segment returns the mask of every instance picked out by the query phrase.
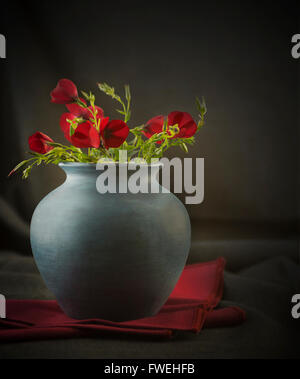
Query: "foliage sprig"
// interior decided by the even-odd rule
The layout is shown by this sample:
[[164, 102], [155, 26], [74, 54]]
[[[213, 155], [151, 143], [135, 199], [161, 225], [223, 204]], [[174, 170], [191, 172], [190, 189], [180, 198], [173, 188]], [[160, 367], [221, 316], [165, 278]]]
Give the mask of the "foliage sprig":
[[[125, 99], [124, 100], [116, 93], [115, 89], [106, 83], [98, 83], [98, 87], [100, 91], [110, 97], [122, 106], [115, 110], [123, 116], [124, 120], [122, 126], [127, 128], [131, 136], [130, 138], [124, 138], [119, 147], [111, 147], [105, 144], [105, 129], [103, 133], [102, 120], [98, 113], [99, 108], [95, 104], [95, 96], [90, 92], [81, 91], [85, 101], [78, 97], [76, 87], [71, 81], [64, 79], [61, 81], [67, 81], [74, 86], [73, 95], [71, 102], [78, 105], [79, 109], [85, 110], [84, 117], [80, 115], [66, 120], [69, 125], [69, 134], [68, 141], [75, 137], [78, 127], [83, 123], [88, 122], [99, 133], [100, 143], [98, 148], [90, 147], [88, 148], [76, 147], [72, 145], [68, 146], [55, 142], [49, 137], [40, 132], [36, 133], [45, 137], [42, 141], [46, 150], [42, 153], [38, 151], [29, 151], [31, 157], [21, 162], [11, 171], [10, 175], [23, 168], [23, 179], [27, 178], [35, 166], [64, 163], [65, 162], [96, 163], [101, 159], [107, 159], [115, 161], [119, 161], [119, 150], [127, 150], [128, 160], [137, 159], [150, 163], [152, 159], [159, 159], [163, 157], [167, 150], [173, 147], [180, 147], [186, 154], [188, 151], [188, 146], [195, 144], [195, 139], [194, 134], [204, 126], [207, 109], [205, 99], [196, 98], [196, 106], [199, 113], [199, 119], [196, 125], [189, 114], [191, 128], [195, 125], [193, 132], [188, 132], [182, 135], [182, 131], [186, 125], [182, 125], [181, 117], [184, 112], [174, 112], [180, 120], [172, 123], [169, 116], [166, 118], [158, 118], [162, 121], [161, 131], [151, 132], [151, 119], [148, 123], [129, 129], [127, 125], [131, 118], [131, 94], [129, 85], [125, 85], [124, 90]], [[58, 90], [58, 86], [53, 92]]]

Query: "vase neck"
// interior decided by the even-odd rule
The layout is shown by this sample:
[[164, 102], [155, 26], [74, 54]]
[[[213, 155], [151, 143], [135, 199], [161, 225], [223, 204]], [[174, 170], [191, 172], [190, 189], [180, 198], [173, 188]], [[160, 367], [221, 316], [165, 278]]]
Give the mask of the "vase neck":
[[[94, 185], [97, 190], [102, 193], [102, 191], [109, 187], [115, 187], [117, 193], [125, 191], [125, 188], [133, 187], [133, 192], [138, 187], [143, 188], [146, 192], [146, 188], [154, 183], [156, 184], [160, 169], [161, 169], [161, 165], [146, 165], [124, 164], [79, 164], [73, 164], [60, 164], [60, 167], [63, 169], [67, 176], [66, 183], [79, 184], [87, 183]], [[113, 189], [111, 193], [115, 193]]]

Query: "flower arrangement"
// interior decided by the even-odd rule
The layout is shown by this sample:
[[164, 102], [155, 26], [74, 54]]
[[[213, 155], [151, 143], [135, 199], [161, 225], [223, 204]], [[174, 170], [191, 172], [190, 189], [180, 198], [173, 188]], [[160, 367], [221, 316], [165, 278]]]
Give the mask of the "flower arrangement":
[[[119, 162], [119, 150], [127, 150], [128, 160], [138, 159], [149, 164], [153, 159], [160, 159], [169, 148], [178, 146], [188, 153], [187, 145], [192, 145], [195, 140], [195, 134], [202, 128], [207, 111], [205, 100], [196, 98], [196, 103], [199, 113], [199, 122], [195, 122], [191, 115], [185, 112], [174, 111], [167, 116], [156, 116], [143, 125], [129, 129], [128, 124], [131, 117], [131, 95], [129, 86], [125, 85], [125, 100], [115, 93], [115, 89], [105, 83], [98, 83], [98, 89], [120, 104], [120, 109], [115, 110], [123, 116], [123, 120], [110, 120], [109, 117], [105, 117], [103, 109], [95, 104], [95, 96], [91, 93], [81, 92], [83, 97], [79, 97], [77, 86], [71, 80], [61, 79], [51, 94], [51, 102], [65, 105], [68, 111], [60, 117], [60, 126], [65, 138], [71, 144], [68, 146], [57, 143], [44, 133], [37, 132], [28, 138], [31, 158], [21, 162], [11, 171], [10, 175], [23, 167], [23, 178], [27, 179], [33, 167], [43, 164], [57, 164], [64, 162], [97, 163], [101, 158]], [[132, 138], [128, 138], [130, 134]]]

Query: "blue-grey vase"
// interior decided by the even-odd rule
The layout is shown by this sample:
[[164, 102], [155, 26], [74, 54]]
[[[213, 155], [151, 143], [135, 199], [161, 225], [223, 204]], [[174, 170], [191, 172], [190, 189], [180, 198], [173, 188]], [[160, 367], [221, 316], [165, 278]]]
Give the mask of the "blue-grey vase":
[[[189, 216], [183, 204], [171, 193], [110, 193], [100, 194], [96, 187], [97, 179], [102, 172], [96, 171], [96, 164], [66, 163], [60, 165], [67, 177], [65, 182], [41, 201], [33, 214], [31, 225], [31, 246], [37, 266], [47, 286], [55, 296], [62, 310], [70, 317], [76, 319], [97, 318], [114, 321], [124, 321], [140, 319], [157, 314], [168, 298], [175, 286], [185, 266], [190, 248], [191, 230]], [[150, 184], [158, 178], [150, 171], [140, 179]], [[115, 175], [117, 183], [120, 176], [117, 170]]]

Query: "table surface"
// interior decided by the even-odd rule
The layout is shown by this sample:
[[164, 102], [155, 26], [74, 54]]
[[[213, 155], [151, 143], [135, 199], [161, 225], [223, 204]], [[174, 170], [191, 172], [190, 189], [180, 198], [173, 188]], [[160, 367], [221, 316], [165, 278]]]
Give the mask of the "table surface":
[[[290, 317], [290, 300], [293, 294], [300, 293], [300, 267], [296, 261], [297, 257], [291, 240], [274, 241], [268, 240], [252, 241], [248, 240], [220, 241], [193, 241], [191, 261], [213, 260], [216, 254], [224, 252], [227, 257], [229, 270], [225, 272], [225, 289], [221, 306], [233, 305], [242, 307], [247, 313], [247, 321], [242, 325], [235, 327], [202, 330], [199, 335], [181, 332], [169, 341], [150, 338], [104, 334], [94, 339], [78, 339], [0, 344], [0, 358], [100, 358], [104, 359], [129, 358], [179, 358], [183, 359], [210, 358], [275, 358], [298, 357], [300, 348], [296, 343], [300, 325]], [[29, 256], [23, 256], [15, 252], [0, 251], [0, 290], [8, 299], [53, 299], [52, 295], [45, 286], [35, 265], [33, 258]], [[271, 254], [275, 246], [277, 246], [276, 254]], [[265, 255], [259, 251], [268, 251]]]

